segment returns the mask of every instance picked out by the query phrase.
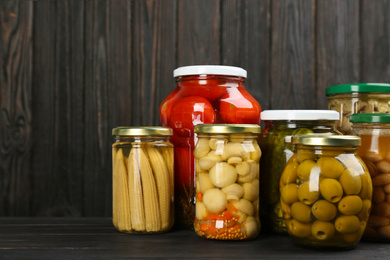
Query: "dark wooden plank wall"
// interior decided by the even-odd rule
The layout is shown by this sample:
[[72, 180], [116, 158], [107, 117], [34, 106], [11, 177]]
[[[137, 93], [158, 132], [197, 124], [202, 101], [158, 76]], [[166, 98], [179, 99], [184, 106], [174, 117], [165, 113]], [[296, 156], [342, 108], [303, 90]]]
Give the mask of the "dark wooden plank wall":
[[390, 2], [386, 0], [195, 0], [134, 1], [120, 0], [112, 1], [46, 0], [33, 1], [2, 0], [0, 7], [0, 216], [111, 216], [111, 129], [120, 125], [159, 125], [158, 108], [160, 103], [174, 88], [172, 72], [177, 66], [200, 64], [222, 64], [240, 66], [248, 70], [246, 87], [265, 109], [327, 109], [325, 90], [330, 85], [355, 82], [390, 82]]

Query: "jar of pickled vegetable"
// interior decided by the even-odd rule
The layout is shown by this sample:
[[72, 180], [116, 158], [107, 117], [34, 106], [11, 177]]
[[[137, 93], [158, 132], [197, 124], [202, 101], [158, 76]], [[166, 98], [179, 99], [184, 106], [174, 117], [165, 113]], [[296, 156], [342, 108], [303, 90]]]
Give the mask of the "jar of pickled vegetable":
[[260, 124], [260, 116], [261, 108], [259, 104], [246, 90], [244, 86], [244, 82], [247, 74], [245, 70], [241, 68], [228, 66], [193, 66], [181, 67], [174, 70], [174, 76], [176, 80], [176, 88], [162, 103], [160, 107], [160, 113], [161, 125], [173, 128], [173, 132], [172, 143], [174, 144], [175, 168], [175, 224], [178, 228], [193, 229], [195, 188], [194, 179], [194, 160], [193, 153], [196, 136], [193, 131], [194, 126], [200, 124], [228, 123], [231, 124]]
[[113, 169], [113, 224], [118, 231], [126, 233], [160, 233], [169, 231], [172, 227], [174, 223], [174, 201], [173, 146], [170, 142], [170, 138], [172, 134], [172, 129], [163, 127], [120, 127], [112, 129], [112, 133], [115, 137], [115, 142], [112, 147]]
[[336, 125], [336, 129], [337, 129], [344, 134], [351, 134], [351, 123], [349, 119], [350, 116], [355, 113], [390, 113], [390, 84], [384, 83], [362, 83], [358, 84], [348, 84], [331, 86], [326, 89], [326, 94], [328, 97], [328, 108], [340, 112], [340, 118]]
[[299, 134], [310, 134], [314, 133], [331, 134], [338, 134], [339, 132], [334, 129], [334, 125], [339, 116], [338, 112], [327, 110], [269, 110], [261, 112], [261, 117], [265, 124], [265, 126], [260, 136], [260, 146], [263, 153], [261, 160], [260, 176], [261, 194], [260, 198], [261, 202], [260, 217], [265, 230], [280, 233], [288, 233], [283, 218], [279, 197], [279, 180], [286, 163], [293, 153], [293, 146], [290, 141], [286, 143], [286, 140], [291, 140], [291, 136]]
[[291, 137], [296, 149], [295, 153], [287, 163], [280, 179], [280, 201], [288, 232], [294, 244], [304, 247], [345, 249], [354, 248], [361, 238], [365, 229], [371, 207], [372, 189], [371, 177], [366, 166], [356, 152], [360, 142], [360, 137], [348, 135], [302, 135]]
[[373, 184], [373, 191], [372, 208], [365, 232], [363, 236], [364, 240], [370, 240], [382, 242], [390, 242], [390, 114], [369, 113], [367, 114], [355, 114], [350, 117], [350, 122], [352, 122], [352, 132], [361, 137], [362, 144], [357, 151], [367, 166], [371, 175]]
[[246, 240], [253, 239], [260, 233], [260, 222], [258, 214], [259, 208], [259, 161], [262, 154], [256, 138], [260, 132], [260, 126], [251, 124], [207, 124], [195, 126], [195, 133], [198, 133], [198, 140], [194, 152], [196, 163], [196, 213], [194, 223], [194, 229], [201, 238], [223, 240]]

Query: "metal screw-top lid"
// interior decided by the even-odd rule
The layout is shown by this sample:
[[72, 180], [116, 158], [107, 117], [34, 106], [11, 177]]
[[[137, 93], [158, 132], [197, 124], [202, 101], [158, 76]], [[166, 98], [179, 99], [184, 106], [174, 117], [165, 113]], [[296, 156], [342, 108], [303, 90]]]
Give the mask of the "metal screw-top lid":
[[294, 144], [298, 144], [310, 146], [335, 146], [339, 147], [344, 146], [351, 146], [356, 147], [361, 145], [361, 138], [356, 136], [350, 135], [315, 135], [311, 134], [313, 135], [297, 135], [292, 137], [292, 143]]
[[195, 65], [193, 66], [188, 66], [180, 67], [174, 70], [173, 74], [175, 78], [178, 77], [182, 76], [199, 75], [216, 75], [235, 76], [245, 78], [247, 77], [247, 71], [239, 67], [230, 66], [218, 65]]
[[196, 125], [194, 128], [194, 132], [197, 133], [204, 133], [209, 134], [213, 133], [222, 134], [243, 133], [261, 134], [261, 128], [259, 125], [253, 124], [202, 124], [200, 125]]
[[355, 123], [390, 123], [390, 114], [384, 113], [356, 113], [350, 116], [350, 122]]
[[121, 136], [152, 136], [156, 135], [163, 136], [172, 136], [174, 131], [170, 128], [166, 127], [151, 126], [143, 127], [137, 126], [133, 126], [131, 127], [118, 127], [113, 129], [112, 131], [112, 135]]

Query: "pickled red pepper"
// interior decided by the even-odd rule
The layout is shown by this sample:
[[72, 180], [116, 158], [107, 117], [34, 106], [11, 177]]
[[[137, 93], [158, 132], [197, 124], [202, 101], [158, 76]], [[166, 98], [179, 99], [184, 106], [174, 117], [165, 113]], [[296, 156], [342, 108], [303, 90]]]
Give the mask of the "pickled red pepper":
[[195, 166], [195, 160], [193, 154], [197, 138], [193, 130], [194, 126], [200, 124], [228, 123], [237, 124], [241, 123], [250, 124], [260, 124], [260, 116], [261, 108], [258, 102], [245, 90], [244, 83], [246, 76], [246, 71], [240, 68], [228, 66], [189, 66], [179, 68], [174, 71], [174, 76], [176, 79], [176, 88], [162, 103], [160, 107], [160, 118], [162, 126], [166, 126], [170, 127], [175, 131], [171, 141], [174, 145], [175, 163], [175, 220], [179, 227], [184, 228], [192, 228], [194, 216], [195, 190], [194, 178]]

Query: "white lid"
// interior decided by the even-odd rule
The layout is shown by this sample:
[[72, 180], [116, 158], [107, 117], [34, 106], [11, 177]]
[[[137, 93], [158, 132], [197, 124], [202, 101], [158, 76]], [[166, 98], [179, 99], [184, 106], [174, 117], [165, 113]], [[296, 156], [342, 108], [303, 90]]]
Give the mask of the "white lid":
[[196, 65], [194, 66], [188, 66], [180, 67], [174, 70], [173, 75], [175, 77], [193, 75], [219, 75], [236, 76], [246, 78], [247, 76], [247, 71], [239, 67], [230, 66], [214, 65]]
[[339, 120], [339, 112], [332, 110], [266, 110], [262, 112], [261, 113], [261, 120]]

